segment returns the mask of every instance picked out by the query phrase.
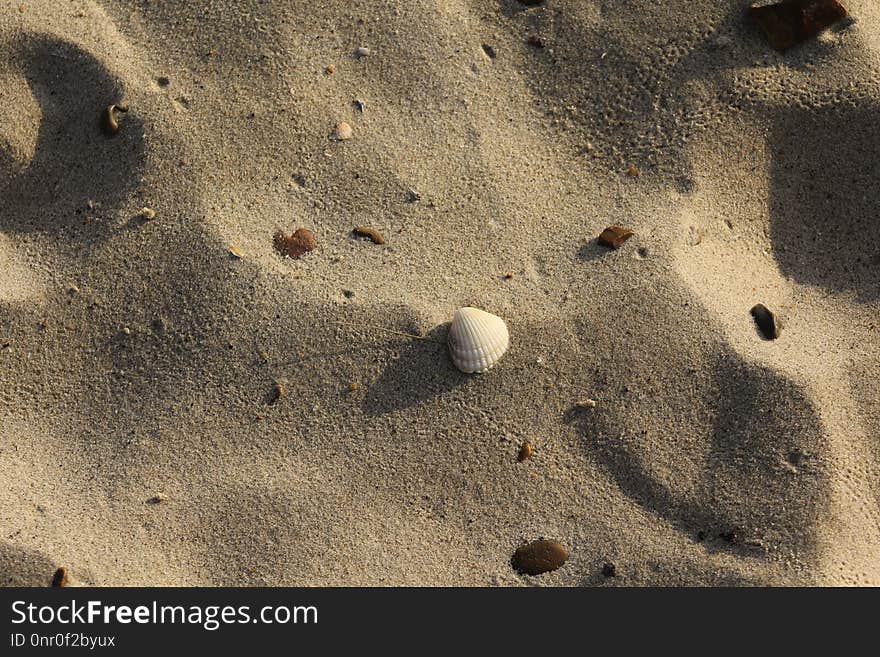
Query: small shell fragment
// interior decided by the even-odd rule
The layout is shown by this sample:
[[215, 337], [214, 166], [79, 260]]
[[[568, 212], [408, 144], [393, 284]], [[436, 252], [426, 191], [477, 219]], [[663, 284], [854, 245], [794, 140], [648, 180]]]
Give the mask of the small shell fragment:
[[511, 560], [511, 564], [515, 570], [521, 574], [537, 575], [558, 569], [567, 561], [569, 555], [565, 547], [557, 541], [543, 539], [532, 542], [520, 547], [515, 551]]
[[385, 238], [376, 230], [366, 226], [356, 226], [353, 230], [354, 234], [361, 237], [366, 237], [376, 244], [385, 244]]
[[144, 220], [149, 221], [153, 220], [156, 216], [156, 211], [148, 207], [143, 207], [140, 213]]
[[448, 340], [449, 351], [453, 362], [458, 369], [466, 373], [483, 373], [492, 367], [509, 348], [509, 334], [506, 324], [500, 317], [473, 307], [463, 307], [456, 311], [449, 331]]
[[228, 249], [228, 253], [232, 256], [237, 259], [243, 259], [244, 255], [243, 251], [236, 245], [231, 245]]
[[120, 126], [115, 112], [127, 112], [129, 107], [122, 105], [110, 104], [105, 110], [102, 117], [102, 123], [105, 131], [108, 135], [113, 136], [119, 132]]
[[353, 128], [346, 122], [339, 122], [336, 126], [331, 136], [332, 139], [338, 141], [343, 141], [352, 139], [353, 135]]
[[775, 314], [762, 304], [757, 304], [751, 309], [751, 313], [758, 328], [765, 340], [773, 340], [778, 338], [780, 334], [781, 324]]
[[619, 249], [628, 239], [634, 235], [633, 231], [617, 225], [612, 225], [607, 228], [599, 235], [598, 240], [599, 244], [615, 249]]

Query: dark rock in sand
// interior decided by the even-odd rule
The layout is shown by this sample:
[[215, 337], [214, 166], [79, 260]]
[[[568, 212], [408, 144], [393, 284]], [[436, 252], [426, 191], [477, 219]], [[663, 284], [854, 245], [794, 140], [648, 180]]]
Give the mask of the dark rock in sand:
[[778, 338], [780, 334], [781, 324], [775, 314], [762, 304], [757, 304], [751, 309], [751, 313], [760, 332], [765, 339], [769, 340], [773, 340]]
[[779, 51], [784, 51], [815, 36], [847, 16], [847, 10], [836, 0], [786, 0], [769, 6], [750, 6], [747, 10], [747, 16], [761, 27], [771, 47]]

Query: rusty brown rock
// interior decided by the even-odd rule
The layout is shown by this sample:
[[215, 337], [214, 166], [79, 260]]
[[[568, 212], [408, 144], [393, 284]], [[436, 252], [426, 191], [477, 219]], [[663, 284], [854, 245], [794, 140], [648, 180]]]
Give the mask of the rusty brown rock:
[[66, 568], [62, 566], [57, 569], [53, 576], [51, 584], [52, 587], [65, 587], [69, 585], [69, 577], [68, 572]]
[[376, 244], [384, 244], [386, 239], [375, 229], [365, 226], [358, 226], [353, 229], [354, 234], [361, 237], [366, 237]]
[[530, 458], [533, 454], [534, 450], [532, 444], [529, 442], [524, 442], [522, 445], [518, 454], [517, 461], [521, 463]]
[[316, 240], [314, 234], [309, 230], [305, 228], [299, 228], [291, 235], [286, 235], [281, 231], [276, 232], [273, 239], [275, 249], [282, 255], [295, 259], [314, 249], [316, 245]]

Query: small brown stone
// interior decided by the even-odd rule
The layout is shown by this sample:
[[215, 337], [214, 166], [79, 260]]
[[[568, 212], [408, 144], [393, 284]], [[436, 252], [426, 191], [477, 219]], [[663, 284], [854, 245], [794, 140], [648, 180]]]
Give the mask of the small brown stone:
[[360, 387], [358, 383], [357, 382], [353, 382], [348, 386], [349, 392], [353, 392], [358, 391]]
[[68, 572], [66, 568], [62, 566], [57, 569], [53, 576], [51, 584], [52, 587], [65, 587], [69, 585], [69, 577]]
[[637, 177], [641, 174], [641, 170], [633, 165], [630, 165], [630, 166], [627, 172], [629, 176], [633, 177]]
[[336, 72], [336, 68], [334, 65], [330, 64], [325, 68], [325, 72], [327, 75], [331, 75]]
[[511, 562], [512, 567], [521, 574], [536, 575], [555, 570], [561, 567], [569, 557], [568, 552], [563, 545], [556, 541], [541, 539], [527, 544], [518, 548], [514, 553]]
[[276, 232], [273, 239], [275, 248], [282, 255], [295, 259], [314, 249], [316, 245], [316, 240], [314, 234], [309, 230], [305, 228], [299, 228], [291, 235], [286, 235], [281, 231]]
[[366, 226], [358, 226], [353, 229], [354, 234], [361, 237], [366, 237], [376, 244], [385, 244], [385, 238], [376, 230]]
[[524, 442], [521, 447], [517, 459], [517, 461], [521, 463], [528, 459], [532, 456], [533, 452], [533, 448], [530, 442]]
[[616, 565], [612, 562], [607, 562], [603, 564], [602, 572], [605, 577], [616, 577]]
[[763, 337], [768, 340], [773, 340], [778, 338], [780, 334], [781, 324], [775, 314], [762, 304], [757, 304], [750, 311], [759, 330]]
[[634, 235], [634, 232], [626, 228], [616, 225], [612, 225], [603, 231], [598, 238], [598, 242], [602, 245], [615, 249], [619, 249], [628, 239]]

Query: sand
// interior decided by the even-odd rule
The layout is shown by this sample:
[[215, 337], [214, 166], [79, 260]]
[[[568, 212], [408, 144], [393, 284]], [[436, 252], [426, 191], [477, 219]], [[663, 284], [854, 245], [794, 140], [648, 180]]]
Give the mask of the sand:
[[[552, 0], [528, 9], [515, 0], [112, 2], [6, 2], [0, 18], [0, 584], [47, 585], [62, 564], [76, 583], [105, 585], [880, 585], [880, 14], [875, 0], [843, 0], [855, 20], [782, 55], [742, 18], [743, 0]], [[508, 321], [512, 348], [488, 374], [467, 376], [453, 368], [444, 345], [389, 333], [396, 330], [443, 342], [456, 307], [480, 306]], [[537, 576], [516, 574], [509, 561], [516, 547], [542, 537], [563, 543], [570, 557], [560, 569]], [[273, 247], [274, 233], [313, 230], [318, 247], [298, 259], [282, 258]], [[778, 340], [762, 340], [748, 311], [758, 302], [777, 313], [784, 327]], [[115, 138], [101, 133], [100, 112], [112, 102], [130, 106]], [[595, 236], [614, 223], [636, 233], [618, 251], [600, 247]], [[352, 235], [354, 226], [371, 226], [386, 238], [383, 245]], [[352, 139], [331, 139], [339, 122], [351, 124]], [[516, 460], [525, 440], [535, 447], [531, 459]]]

